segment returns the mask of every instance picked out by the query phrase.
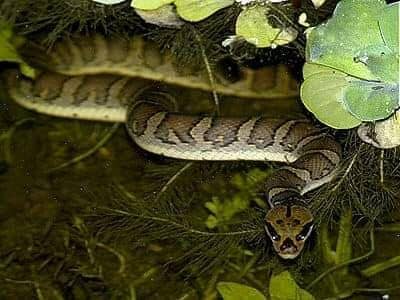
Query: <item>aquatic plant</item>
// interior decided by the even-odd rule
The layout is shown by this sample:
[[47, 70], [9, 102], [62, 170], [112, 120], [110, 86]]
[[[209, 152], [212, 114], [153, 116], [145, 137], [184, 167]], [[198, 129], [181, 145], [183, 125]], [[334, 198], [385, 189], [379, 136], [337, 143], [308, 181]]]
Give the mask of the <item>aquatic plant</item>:
[[34, 77], [34, 70], [26, 64], [18, 53], [17, 48], [25, 41], [22, 37], [14, 35], [12, 29], [12, 27], [4, 22], [0, 21], [0, 62], [10, 62], [19, 64], [21, 72], [26, 76], [30, 77]]
[[[315, 299], [312, 295], [305, 290], [301, 289], [294, 280], [289, 271], [284, 271], [271, 277], [269, 285], [269, 299], [274, 300], [290, 300], [294, 299], [311, 300]], [[217, 289], [224, 300], [239, 300], [243, 299], [254, 300], [266, 300], [267, 298], [258, 290], [249, 286], [232, 282], [219, 282], [217, 285]]]
[[304, 80], [301, 89], [301, 97], [304, 104], [320, 121], [334, 128], [344, 129], [358, 126], [364, 121], [374, 121], [384, 119], [390, 116], [400, 107], [399, 96], [399, 21], [398, 17], [399, 3], [388, 5], [382, 0], [343, 0], [338, 5], [331, 19], [308, 32], [306, 51], [306, 63], [303, 70]]
[[[227, 45], [239, 39], [243, 39], [257, 47], [270, 47], [275, 48], [279, 45], [284, 45], [289, 43], [296, 39], [298, 32], [296, 29], [297, 25], [290, 19], [284, 11], [291, 4], [283, 3], [281, 9], [273, 3], [285, 2], [280, 0], [274, 1], [248, 1], [222, 0], [156, 0], [152, 1], [144, 0], [133, 0], [130, 5], [140, 12], [155, 12], [155, 17], [160, 18], [160, 24], [163, 24], [162, 17], [163, 12], [168, 13], [170, 12], [164, 8], [173, 4], [176, 8], [177, 15], [184, 20], [190, 22], [198, 22], [203, 20], [220, 10], [233, 5], [238, 1], [241, 5], [242, 9], [237, 18], [235, 27], [236, 35], [228, 38], [223, 43]], [[108, 1], [107, 5], [118, 3], [121, 1]], [[166, 25], [174, 25], [166, 17]], [[93, 1], [104, 3], [104, 1], [99, 1], [95, 0]], [[162, 12], [158, 15], [156, 11]], [[157, 23], [155, 20], [150, 23]], [[175, 25], [180, 26], [181, 22]]]
[[262, 208], [266, 207], [264, 200], [257, 196], [254, 192], [260, 184], [265, 181], [266, 178], [271, 172], [261, 170], [256, 168], [251, 170], [246, 174], [235, 174], [229, 183], [236, 192], [232, 194], [231, 192], [228, 198], [222, 198], [216, 195], [212, 197], [211, 201], [205, 203], [206, 208], [211, 212], [206, 221], [206, 225], [210, 229], [218, 227], [225, 227], [228, 222], [237, 214], [244, 211], [250, 207], [250, 204], [253, 200], [258, 206]]

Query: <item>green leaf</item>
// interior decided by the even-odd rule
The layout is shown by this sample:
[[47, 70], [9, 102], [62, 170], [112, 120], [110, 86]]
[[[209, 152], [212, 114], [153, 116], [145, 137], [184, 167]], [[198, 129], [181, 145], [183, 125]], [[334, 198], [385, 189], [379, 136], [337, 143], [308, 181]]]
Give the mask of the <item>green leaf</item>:
[[337, 6], [332, 17], [328, 22], [313, 29], [309, 34], [307, 39], [306, 56], [307, 61], [329, 66], [342, 71], [353, 76], [362, 78], [368, 80], [377, 80], [377, 78], [363, 62], [354, 59], [360, 50], [371, 46], [383, 44], [383, 42], [378, 23], [382, 11], [386, 6], [385, 0], [342, 0]]
[[300, 94], [303, 102], [307, 109], [313, 113], [321, 122], [331, 127], [338, 129], [346, 129], [355, 127], [361, 124], [361, 121], [348, 112], [343, 102], [346, 89], [349, 84], [346, 74], [336, 70], [314, 64], [308, 64], [306, 63], [304, 68], [307, 76], [301, 87]]
[[[174, 3], [176, 7], [178, 15], [183, 19], [187, 21], [194, 22], [200, 21], [206, 18], [214, 13], [219, 10], [229, 6], [233, 4], [235, 0], [175, 0]], [[149, 1], [147, 0], [141, 0], [144, 1]]]
[[385, 44], [395, 53], [399, 54], [399, 15], [400, 3], [392, 3], [385, 8], [382, 12], [378, 22]]
[[309, 293], [305, 290], [301, 289], [294, 280], [291, 275], [287, 270], [281, 273], [272, 277], [270, 281], [269, 290], [271, 300], [314, 300], [315, 298]]
[[394, 83], [398, 82], [399, 78], [399, 59], [398, 55], [393, 52], [390, 48], [385, 45], [374, 45], [361, 50], [356, 56], [355, 59], [360, 61], [380, 80], [386, 82], [390, 82]]
[[282, 45], [287, 44], [294, 40], [297, 36], [297, 31], [293, 29], [289, 28], [284, 29], [271, 27], [273, 26], [267, 20], [268, 8], [265, 6], [258, 5], [258, 6], [251, 7], [243, 10], [239, 15], [236, 22], [236, 34], [242, 37], [248, 42], [253, 44], [257, 47], [275, 47], [278, 45]]
[[266, 298], [261, 292], [254, 288], [241, 284], [233, 282], [219, 282], [217, 285], [217, 289], [220, 294], [224, 300], [245, 300], [243, 299], [250, 300], [266, 300]]
[[111, 5], [118, 4], [125, 1], [126, 0], [92, 0], [92, 1], [103, 4], [107, 5]]
[[[34, 77], [35, 73], [34, 69], [27, 65], [18, 54], [16, 49], [12, 41], [13, 36], [11, 27], [6, 25], [5, 23], [0, 22], [0, 61], [12, 62], [20, 64], [21, 72], [25, 75], [29, 77]], [[16, 43], [21, 43], [21, 39], [15, 39]]]
[[[305, 63], [303, 67], [303, 77], [305, 81], [308, 77], [309, 77], [316, 74], [320, 74], [325, 73], [332, 74], [335, 70], [330, 67], [329, 67], [322, 65], [311, 63]], [[339, 73], [342, 73], [338, 71], [336, 71]]]
[[399, 98], [398, 85], [390, 85], [378, 82], [371, 82], [354, 79], [350, 81], [348, 88], [346, 88], [344, 102], [347, 109], [350, 112], [357, 118], [363, 121], [373, 121], [387, 118], [394, 113], [394, 112], [399, 106]]
[[174, 0], [132, 0], [131, 5], [131, 7], [133, 7], [137, 9], [148, 10], [152, 10], [157, 9], [167, 4], [174, 2]]

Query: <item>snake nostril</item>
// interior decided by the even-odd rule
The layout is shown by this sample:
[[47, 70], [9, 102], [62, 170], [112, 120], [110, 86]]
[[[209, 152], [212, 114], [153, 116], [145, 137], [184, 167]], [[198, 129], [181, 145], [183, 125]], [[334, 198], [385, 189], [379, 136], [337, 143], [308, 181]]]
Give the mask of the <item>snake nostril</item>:
[[291, 248], [295, 249], [297, 248], [293, 242], [290, 238], [286, 238], [283, 242], [281, 246], [280, 245], [280, 250], [283, 251], [288, 250], [286, 249], [291, 249]]

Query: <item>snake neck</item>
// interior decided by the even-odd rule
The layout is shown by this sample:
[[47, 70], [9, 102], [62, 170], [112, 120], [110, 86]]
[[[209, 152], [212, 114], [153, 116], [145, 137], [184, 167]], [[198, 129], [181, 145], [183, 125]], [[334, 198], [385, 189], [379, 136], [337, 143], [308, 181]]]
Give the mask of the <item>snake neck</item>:
[[271, 209], [272, 208], [276, 206], [296, 206], [294, 205], [307, 207], [308, 205], [304, 198], [297, 190], [291, 189], [285, 189], [285, 190], [281, 192], [278, 194], [274, 195], [274, 197], [268, 201], [270, 205]]

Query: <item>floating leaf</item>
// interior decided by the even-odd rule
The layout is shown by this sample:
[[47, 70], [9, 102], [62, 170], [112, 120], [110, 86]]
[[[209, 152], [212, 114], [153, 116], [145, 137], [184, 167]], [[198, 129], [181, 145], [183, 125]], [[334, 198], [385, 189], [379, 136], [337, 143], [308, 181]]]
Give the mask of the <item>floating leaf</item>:
[[[5, 24], [0, 22], [0, 61], [12, 62], [20, 64], [20, 69], [23, 74], [29, 77], [34, 77], [35, 75], [34, 69], [27, 65], [18, 54], [16, 49], [12, 41], [13, 40], [13, 36], [11, 27]], [[15, 44], [20, 44], [22, 40], [14, 39]]]
[[392, 115], [399, 106], [399, 98], [398, 85], [389, 85], [378, 82], [371, 82], [354, 79], [350, 83], [348, 87], [346, 87], [344, 102], [348, 111], [352, 113], [354, 116], [363, 121], [372, 121], [384, 119]]
[[[174, 3], [176, 7], [178, 15], [183, 19], [187, 21], [194, 22], [200, 21], [206, 18], [214, 13], [219, 10], [229, 6], [233, 4], [235, 0], [175, 0]], [[150, 1], [148, 0], [141, 0], [144, 1]]]
[[358, 61], [354, 59], [359, 51], [368, 47], [383, 44], [378, 21], [382, 11], [386, 6], [385, 0], [343, 0], [337, 6], [331, 19], [311, 31], [307, 39], [306, 57], [307, 61], [324, 65], [340, 70], [350, 75], [368, 80], [378, 80], [371, 71], [362, 61]]
[[378, 23], [385, 43], [394, 53], [399, 54], [399, 15], [400, 3], [393, 3], [384, 8], [379, 18]]
[[315, 299], [310, 293], [305, 290], [301, 289], [294, 280], [291, 275], [287, 270], [281, 273], [272, 277], [270, 281], [269, 290], [271, 300], [313, 300]]
[[266, 298], [261, 292], [254, 288], [241, 284], [233, 282], [219, 282], [217, 285], [217, 289], [218, 291], [221, 295], [224, 300], [244, 300], [242, 299], [251, 300], [266, 300]]
[[[132, 0], [131, 5], [131, 7], [133, 7], [137, 9], [148, 10], [152, 10], [157, 9], [167, 4], [174, 2], [174, 0]], [[100, 0], [102, 1], [104, 0]]]
[[173, 5], [167, 4], [156, 9], [150, 10], [135, 9], [135, 12], [147, 23], [154, 24], [163, 27], [179, 27], [183, 25], [184, 21], [179, 18]]
[[371, 46], [361, 50], [356, 56], [356, 60], [360, 60], [380, 81], [393, 83], [398, 82], [399, 78], [399, 57], [389, 48], [385, 45], [377, 45], [375, 46]]
[[297, 31], [291, 28], [274, 28], [268, 21], [267, 15], [268, 13], [268, 7], [259, 5], [245, 9], [239, 14], [236, 23], [236, 34], [242, 37], [248, 42], [253, 44], [257, 47], [274, 47], [274, 46], [287, 44], [294, 40], [297, 36]]
[[[317, 64], [309, 63], [305, 63], [303, 67], [303, 77], [305, 81], [308, 77], [309, 77], [316, 74], [328, 73], [331, 74], [336, 72], [335, 70], [329, 67]], [[342, 73], [340, 72], [338, 71], [338, 73]]]
[[304, 103], [316, 116], [320, 120], [330, 126], [337, 128], [348, 128], [356, 126], [361, 121], [375, 121], [389, 117], [399, 106], [399, 93], [398, 14], [398, 5], [388, 5], [382, 0], [343, 0], [338, 5], [332, 17], [328, 22], [317, 27], [308, 34], [306, 54], [307, 63], [303, 70], [305, 80], [301, 90], [301, 96]]
[[123, 2], [126, 0], [91, 0], [93, 1], [101, 4], [110, 5], [118, 4]]
[[[346, 74], [336, 70], [315, 64], [308, 64], [306, 63], [304, 68], [306, 68], [307, 76], [301, 87], [301, 98], [306, 108], [310, 111], [323, 123], [331, 127], [339, 129], [346, 129], [355, 127], [362, 123], [361, 121], [348, 112], [344, 104], [344, 97], [346, 89], [349, 85]], [[313, 74], [309, 72], [313, 70]]]

